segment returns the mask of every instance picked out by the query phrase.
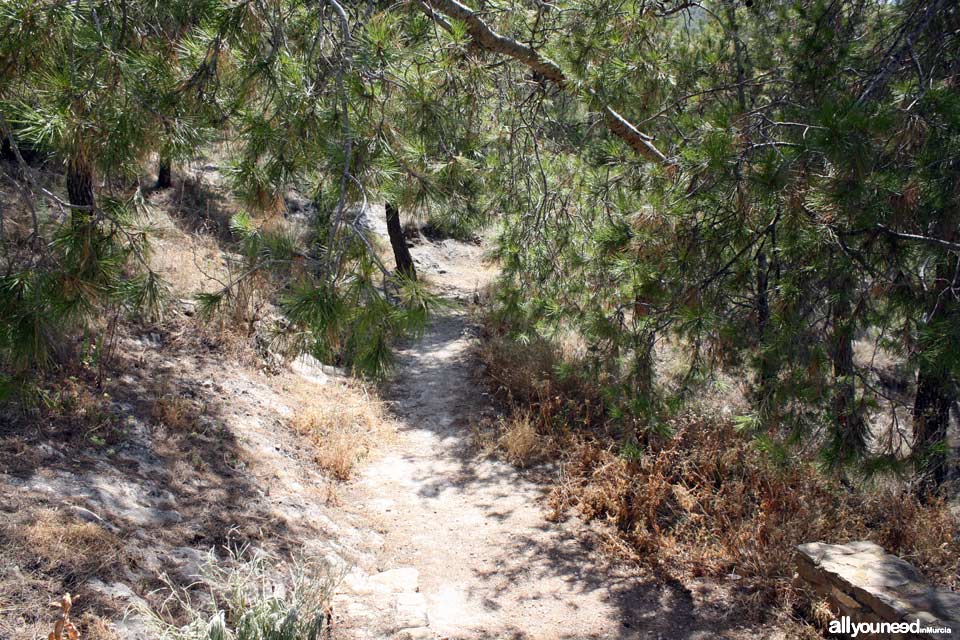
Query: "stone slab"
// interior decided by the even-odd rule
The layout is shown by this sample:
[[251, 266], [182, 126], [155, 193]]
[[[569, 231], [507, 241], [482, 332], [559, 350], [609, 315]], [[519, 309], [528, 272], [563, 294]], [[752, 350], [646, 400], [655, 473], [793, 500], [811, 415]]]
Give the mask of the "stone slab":
[[888, 622], [911, 622], [918, 619], [932, 626], [945, 626], [955, 630], [953, 637], [960, 637], [960, 594], [930, 586], [924, 581], [915, 567], [905, 560], [888, 553], [880, 546], [868, 541], [858, 541], [845, 544], [809, 543], [797, 546], [797, 569], [800, 578], [814, 586], [818, 592], [829, 597], [842, 613], [856, 619], [875, 617]]

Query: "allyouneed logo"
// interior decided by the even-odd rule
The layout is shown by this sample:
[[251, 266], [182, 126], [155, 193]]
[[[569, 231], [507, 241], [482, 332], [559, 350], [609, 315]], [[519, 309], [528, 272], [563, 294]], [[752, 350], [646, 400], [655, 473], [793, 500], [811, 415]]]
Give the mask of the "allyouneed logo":
[[832, 634], [844, 634], [854, 638], [861, 635], [878, 634], [894, 634], [899, 633], [924, 634], [931, 633], [952, 634], [952, 628], [928, 625], [918, 620], [911, 622], [853, 622], [849, 616], [844, 616], [829, 622], [828, 632]]

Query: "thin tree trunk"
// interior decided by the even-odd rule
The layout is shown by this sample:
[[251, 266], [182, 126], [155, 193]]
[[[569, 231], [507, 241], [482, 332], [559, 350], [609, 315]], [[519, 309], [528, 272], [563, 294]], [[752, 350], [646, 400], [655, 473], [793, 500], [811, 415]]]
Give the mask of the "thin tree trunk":
[[[757, 379], [758, 387], [757, 394], [762, 403], [772, 391], [773, 373], [773, 364], [768, 355], [764, 354], [765, 338], [770, 316], [768, 290], [768, 260], [761, 241], [760, 248], [756, 255], [756, 297], [754, 301], [756, 324], [756, 344], [759, 350], [758, 374]], [[747, 71], [747, 50], [741, 37], [734, 4], [729, 2], [726, 6], [727, 27], [734, 45], [736, 71], [738, 112], [734, 121], [744, 137], [746, 146], [750, 144], [747, 95], [745, 90]], [[750, 214], [749, 194], [743, 171], [746, 154], [742, 154], [734, 167], [736, 183], [736, 200], [738, 211], [742, 219], [746, 219]]]
[[77, 227], [87, 224], [91, 220], [95, 202], [93, 187], [93, 174], [91, 168], [84, 158], [70, 158], [67, 164], [66, 183], [69, 203], [75, 207], [71, 212], [71, 218], [73, 225]]
[[[921, 357], [913, 413], [914, 454], [922, 471], [919, 493], [922, 497], [933, 496], [947, 478], [948, 472], [948, 461], [946, 447], [950, 408], [956, 399], [956, 391], [948, 366], [941, 359], [952, 357], [950, 353], [935, 353], [926, 358]], [[943, 324], [960, 322], [960, 308], [950, 290], [956, 277], [946, 259], [942, 257], [936, 269], [935, 286], [931, 287], [926, 324]], [[953, 238], [949, 225], [943, 223], [945, 233], [941, 237]]]
[[950, 380], [940, 372], [921, 369], [918, 376], [916, 393], [913, 411], [913, 427], [915, 452], [919, 457], [924, 472], [920, 486], [921, 495], [926, 496], [934, 494], [947, 478], [947, 454], [944, 447], [946, 441], [950, 407], [955, 399]]
[[158, 167], [158, 173], [155, 188], [158, 189], [164, 189], [168, 188], [172, 185], [171, 166], [171, 162], [169, 158], [163, 157], [161, 156]]
[[395, 259], [398, 273], [412, 280], [416, 280], [417, 276], [413, 260], [406, 243], [399, 217], [399, 210], [392, 202], [385, 205], [387, 227], [389, 236]]
[[831, 347], [834, 381], [834, 392], [832, 406], [836, 424], [835, 445], [837, 449], [838, 461], [847, 461], [865, 449], [867, 432], [866, 425], [856, 400], [855, 370], [853, 356], [854, 321], [852, 315], [850, 296], [853, 286], [849, 275], [841, 275], [838, 284], [837, 299], [832, 306], [831, 312], [832, 328]]
[[760, 334], [764, 333], [768, 324], [770, 316], [768, 296], [768, 264], [766, 253], [761, 250], [757, 255], [757, 297], [756, 301], [757, 313], [757, 327]]
[[759, 345], [759, 364], [758, 369], [759, 397], [763, 399], [767, 398], [772, 390], [775, 373], [775, 367], [770, 356], [764, 350], [770, 317], [769, 300], [769, 271], [766, 253], [762, 250], [757, 253], [757, 273], [756, 277], [757, 295], [755, 303], [756, 309], [757, 344]]
[[642, 334], [636, 342], [635, 365], [635, 389], [640, 398], [652, 398], [655, 376], [654, 348], [656, 343], [656, 333], [652, 332]]

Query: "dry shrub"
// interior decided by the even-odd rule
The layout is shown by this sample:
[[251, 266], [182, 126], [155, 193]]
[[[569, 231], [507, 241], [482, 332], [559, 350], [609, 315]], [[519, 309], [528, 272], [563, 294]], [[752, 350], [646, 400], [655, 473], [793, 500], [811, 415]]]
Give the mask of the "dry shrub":
[[941, 498], [927, 504], [922, 504], [911, 494], [905, 491], [888, 487], [861, 494], [864, 504], [866, 524], [875, 536], [874, 541], [888, 549], [896, 549], [898, 554], [921, 567], [933, 578], [956, 589], [960, 586], [960, 528], [957, 518], [946, 499]]
[[687, 413], [675, 419], [675, 435], [661, 444], [651, 446], [633, 460], [625, 459], [597, 440], [585, 435], [571, 435], [561, 448], [565, 459], [565, 485], [554, 490], [551, 498], [558, 513], [572, 506], [588, 519], [603, 519], [615, 526], [620, 538], [629, 542], [638, 559], [693, 575], [722, 576], [735, 573], [758, 599], [768, 604], [792, 590], [795, 545], [812, 541], [843, 542], [869, 538], [894, 553], [912, 561], [934, 581], [956, 587], [960, 557], [960, 527], [943, 501], [924, 505], [906, 490], [889, 487], [849, 489], [811, 464], [798, 462], [786, 467], [775, 466], [731, 421]]
[[484, 339], [479, 346], [479, 355], [486, 366], [486, 373], [497, 385], [498, 394], [510, 405], [523, 406], [540, 430], [547, 425], [552, 429], [598, 425], [603, 412], [603, 404], [597, 384], [577, 374], [583, 363], [580, 346], [571, 338], [564, 339], [559, 346], [537, 338], [521, 345], [502, 334], [500, 328], [487, 326], [484, 332]]
[[368, 452], [366, 446], [355, 440], [350, 432], [354, 430], [352, 426], [345, 429], [336, 428], [328, 429], [318, 426], [326, 421], [326, 416], [320, 417], [315, 413], [297, 420], [294, 427], [299, 433], [310, 433], [314, 439], [317, 448], [315, 459], [319, 467], [329, 473], [338, 480], [344, 481], [350, 478], [353, 468]]
[[821, 628], [826, 629], [831, 621], [837, 617], [837, 613], [829, 600], [817, 596], [813, 596], [810, 608], [811, 616], [812, 620]]
[[291, 426], [295, 432], [310, 438], [314, 444], [316, 464], [340, 481], [349, 479], [356, 465], [372, 452], [373, 448], [388, 441], [393, 432], [392, 425], [381, 402], [374, 397], [361, 382], [345, 378], [341, 380], [332, 380], [323, 385], [311, 383], [304, 380], [285, 385], [285, 390], [298, 400], [300, 405], [291, 420]]
[[185, 430], [194, 426], [200, 414], [195, 402], [173, 394], [166, 394], [155, 399], [151, 405], [150, 414], [152, 419], [158, 423], [175, 430]]
[[92, 575], [105, 567], [116, 563], [121, 553], [121, 542], [115, 535], [98, 524], [78, 521], [61, 511], [44, 509], [21, 521], [4, 526], [3, 536], [17, 544], [26, 553], [36, 560], [41, 571], [76, 577]]
[[[146, 637], [184, 640], [243, 639], [302, 640], [308, 638], [330, 638], [331, 601], [334, 588], [343, 576], [324, 563], [306, 558], [282, 559], [262, 550], [244, 547], [230, 551], [227, 559], [212, 558], [201, 567], [197, 582], [186, 588], [177, 586], [164, 576], [163, 603], [156, 609], [142, 600], [131, 609], [146, 621], [151, 632]], [[197, 592], [204, 593], [207, 597], [196, 598]]]
[[502, 434], [499, 439], [499, 445], [504, 451], [507, 459], [512, 463], [522, 467], [526, 466], [535, 460], [544, 450], [544, 437], [536, 429], [535, 420], [529, 412], [519, 412], [502, 421]]
[[82, 378], [70, 376], [65, 378], [53, 377], [48, 380], [51, 388], [40, 392], [45, 419], [76, 427], [86, 434], [109, 431], [112, 414], [110, 407], [111, 400], [108, 394], [96, 392], [92, 385]]
[[89, 612], [85, 612], [79, 619], [80, 627], [82, 631], [81, 636], [87, 640], [120, 640], [120, 636], [112, 627], [109, 622], [98, 616]]
[[506, 337], [495, 335], [488, 335], [486, 340], [482, 343], [480, 356], [487, 366], [487, 372], [502, 389], [508, 392], [513, 400], [529, 403], [547, 398], [554, 383], [554, 370], [561, 360], [559, 353], [552, 345], [542, 340], [536, 340], [524, 345], [520, 345]]

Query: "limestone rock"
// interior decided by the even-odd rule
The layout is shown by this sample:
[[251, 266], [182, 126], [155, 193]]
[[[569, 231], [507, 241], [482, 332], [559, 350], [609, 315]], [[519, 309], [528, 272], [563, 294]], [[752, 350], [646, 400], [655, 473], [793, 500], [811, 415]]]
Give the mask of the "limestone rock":
[[[886, 553], [883, 548], [869, 541], [857, 541], [845, 544], [833, 545], [818, 542], [798, 545], [797, 566], [799, 576], [814, 587], [822, 595], [828, 597], [840, 612], [855, 621], [912, 622], [918, 619], [929, 626], [951, 628], [955, 633], [943, 633], [943, 639], [960, 633], [960, 594], [932, 587], [924, 581], [914, 566], [899, 557]], [[925, 638], [939, 638], [939, 634], [925, 634]]]
[[403, 629], [410, 628], [423, 627], [429, 625], [426, 600], [422, 593], [415, 592], [405, 592], [396, 595], [396, 606], [397, 626]]

